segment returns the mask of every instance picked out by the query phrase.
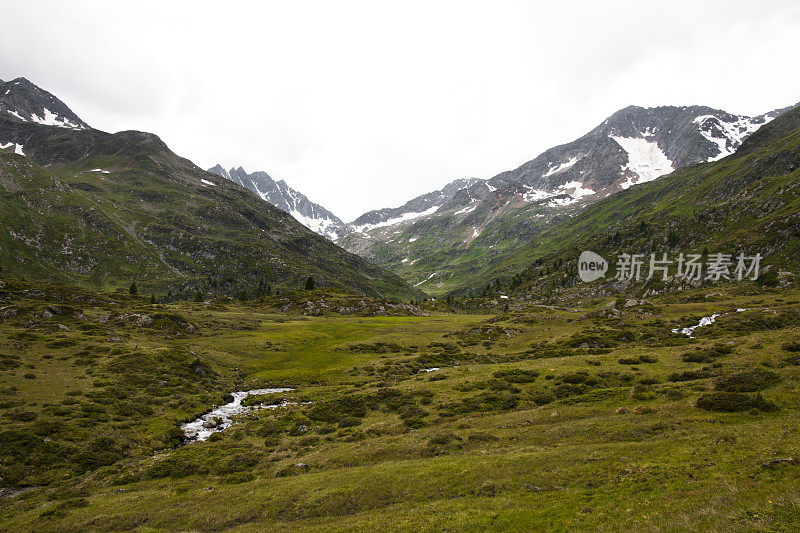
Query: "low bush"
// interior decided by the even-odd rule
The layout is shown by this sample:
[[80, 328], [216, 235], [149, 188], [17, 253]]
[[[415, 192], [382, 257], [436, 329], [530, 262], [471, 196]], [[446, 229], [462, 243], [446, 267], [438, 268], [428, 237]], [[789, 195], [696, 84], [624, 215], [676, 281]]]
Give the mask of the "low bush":
[[710, 363], [725, 355], [729, 355], [734, 351], [732, 346], [725, 344], [716, 344], [710, 347], [702, 348], [698, 347], [695, 351], [686, 353], [681, 356], [682, 360], [685, 362]]
[[513, 383], [527, 383], [535, 381], [539, 374], [539, 372], [533, 370], [511, 369], [496, 371], [493, 375], [495, 378], [500, 379]]
[[742, 371], [738, 372], [718, 378], [715, 383], [715, 389], [722, 391], [743, 393], [746, 392], [756, 392], [770, 387], [776, 384], [780, 381], [779, 375], [773, 371], [761, 368], [754, 368], [756, 369]]
[[701, 409], [712, 411], [729, 412], [739, 412], [754, 409], [762, 411], [769, 411], [776, 410], [777, 406], [773, 403], [765, 399], [759, 394], [752, 396], [747, 394], [735, 392], [716, 391], [709, 393], [703, 394], [697, 399], [696, 406]]
[[671, 382], [680, 382], [691, 381], [708, 378], [713, 376], [712, 372], [706, 369], [702, 369], [698, 370], [691, 370], [678, 373], [671, 373], [667, 379]]

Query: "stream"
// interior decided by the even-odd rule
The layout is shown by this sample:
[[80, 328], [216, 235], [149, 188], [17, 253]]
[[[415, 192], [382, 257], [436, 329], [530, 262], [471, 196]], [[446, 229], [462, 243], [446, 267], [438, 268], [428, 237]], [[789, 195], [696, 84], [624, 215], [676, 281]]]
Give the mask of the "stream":
[[[693, 336], [694, 331], [698, 328], [710, 325], [714, 323], [719, 316], [723, 316], [731, 313], [715, 313], [710, 316], [701, 318], [697, 325], [684, 328], [677, 328], [670, 330], [674, 333], [677, 333], [686, 335], [691, 338], [695, 338]], [[744, 308], [740, 308], [735, 310], [738, 312], [748, 311], [749, 309]]]
[[287, 392], [295, 390], [291, 388], [267, 388], [232, 392], [233, 401], [215, 408], [193, 421], [182, 425], [181, 427], [188, 442], [204, 441], [212, 434], [224, 430], [233, 425], [233, 417], [244, 413], [252, 409], [273, 409], [287, 405], [286, 403], [269, 405], [245, 406], [241, 404], [247, 396]]

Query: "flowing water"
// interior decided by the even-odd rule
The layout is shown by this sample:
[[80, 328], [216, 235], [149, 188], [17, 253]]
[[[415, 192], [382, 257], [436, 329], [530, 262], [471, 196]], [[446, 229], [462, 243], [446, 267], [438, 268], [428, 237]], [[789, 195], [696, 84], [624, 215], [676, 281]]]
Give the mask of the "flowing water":
[[[702, 317], [697, 325], [689, 327], [683, 328], [677, 328], [670, 330], [674, 333], [678, 333], [687, 335], [689, 337], [693, 338], [693, 333], [697, 328], [707, 326], [713, 324], [718, 317], [729, 313], [715, 313], [710, 316], [706, 317]], [[735, 311], [740, 312], [748, 311], [750, 309], [744, 308], [740, 308]]]
[[193, 421], [180, 426], [189, 442], [206, 440], [211, 434], [221, 431], [233, 425], [233, 417], [254, 409], [272, 409], [287, 405], [286, 403], [278, 404], [250, 406], [241, 405], [243, 401], [247, 396], [287, 392], [295, 390], [291, 388], [268, 388], [246, 391], [232, 392], [233, 400], [227, 404], [217, 407]]

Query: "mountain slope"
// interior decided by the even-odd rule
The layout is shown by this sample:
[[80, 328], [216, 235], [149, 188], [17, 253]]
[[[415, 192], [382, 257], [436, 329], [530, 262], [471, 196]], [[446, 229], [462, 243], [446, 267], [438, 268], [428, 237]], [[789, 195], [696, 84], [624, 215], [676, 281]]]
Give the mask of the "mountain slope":
[[[780, 116], [745, 140], [737, 152], [723, 159], [679, 170], [655, 182], [634, 187], [593, 204], [576, 216], [554, 225], [536, 241], [520, 249], [516, 257], [509, 258], [473, 281], [473, 291], [496, 277], [501, 277], [517, 268], [522, 277], [519, 292], [543, 295], [578, 289], [595, 295], [625, 288], [625, 284], [614, 283], [614, 262], [619, 253], [651, 255], [688, 253], [763, 254], [762, 269], [772, 273], [800, 269], [800, 120], [800, 106]], [[612, 262], [610, 275], [604, 280], [587, 287], [578, 280], [576, 263], [578, 255], [582, 250], [591, 250]], [[681, 287], [682, 281], [672, 278], [665, 283], [658, 276], [640, 290], [652, 292]], [[510, 288], [511, 282], [507, 279], [502, 284]]]
[[311, 202], [306, 196], [290, 187], [282, 180], [276, 182], [266, 172], [260, 171], [249, 174], [241, 167], [226, 170], [219, 164], [207, 170], [209, 172], [221, 176], [252, 191], [265, 201], [292, 215], [294, 218], [313, 231], [330, 239], [334, 240], [346, 231], [344, 222], [322, 206]]
[[454, 180], [441, 189], [417, 197], [396, 208], [387, 208], [370, 211], [361, 215], [349, 225], [348, 232], [355, 232], [364, 233], [376, 228], [392, 226], [431, 214], [451, 200], [458, 191], [481, 181], [475, 178], [468, 178]]
[[[131, 131], [110, 134], [95, 129], [54, 127], [6, 116], [0, 116], [0, 142], [9, 146], [0, 153], [0, 229], [0, 264], [8, 275], [80, 283], [109, 289], [126, 287], [133, 280], [147, 291], [171, 291], [188, 297], [199, 291], [215, 294], [238, 294], [243, 290], [253, 297], [267, 284], [283, 289], [300, 288], [306, 276], [315, 276], [317, 283], [382, 297], [409, 298], [421, 296], [401, 279], [340, 248], [297, 223], [291, 216], [263, 201], [244, 188], [206, 172], [173, 153], [155, 134]], [[12, 152], [23, 146], [24, 157]]]
[[60, 100], [50, 93], [40, 88], [24, 78], [18, 78], [8, 82], [0, 81], [0, 116], [17, 120], [23, 122], [30, 122], [73, 129], [87, 129], [91, 127], [83, 121], [76, 115]]
[[717, 160], [735, 150], [747, 136], [785, 110], [778, 110], [756, 117], [740, 116], [702, 106], [644, 108], [631, 106], [615, 113], [587, 134], [572, 142], [552, 148], [522, 166], [461, 189], [435, 211], [411, 221], [350, 234], [338, 241], [343, 247], [392, 270], [430, 293], [441, 294], [458, 287], [469, 285], [472, 278], [504, 261], [558, 221], [572, 217], [588, 204], [637, 184], [653, 180], [676, 169], [702, 162]]

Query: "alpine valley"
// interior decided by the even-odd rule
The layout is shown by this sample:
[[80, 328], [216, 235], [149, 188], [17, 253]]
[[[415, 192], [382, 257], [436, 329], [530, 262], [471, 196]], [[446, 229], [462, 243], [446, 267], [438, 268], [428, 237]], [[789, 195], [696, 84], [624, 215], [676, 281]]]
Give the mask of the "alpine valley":
[[[55, 96], [20, 77], [0, 85], [0, 532], [332, 531], [800, 531], [800, 106], [748, 118], [701, 106], [621, 109], [587, 134], [490, 179], [459, 179], [399, 206], [367, 212], [348, 224], [266, 172], [216, 166], [207, 171], [175, 153], [155, 134], [137, 131], [103, 132], [88, 125]], [[657, 276], [615, 276], [626, 255], [648, 259], [685, 254], [704, 260], [704, 277], [681, 276], [673, 264]], [[590, 250], [603, 263], [590, 283], [579, 278], [579, 254]], [[736, 257], [751, 259], [747, 276], [735, 276]], [[712, 277], [708, 265], [716, 255], [719, 268]]]

